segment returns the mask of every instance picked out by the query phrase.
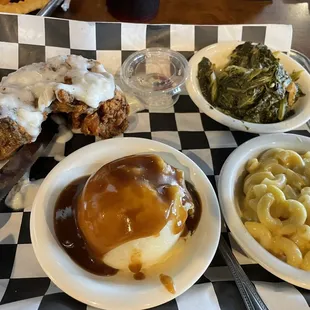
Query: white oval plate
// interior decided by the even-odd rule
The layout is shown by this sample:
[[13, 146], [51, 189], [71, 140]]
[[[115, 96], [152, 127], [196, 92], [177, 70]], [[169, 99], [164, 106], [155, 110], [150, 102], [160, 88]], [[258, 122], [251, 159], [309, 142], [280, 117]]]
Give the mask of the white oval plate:
[[310, 138], [298, 135], [290, 134], [271, 134], [269, 135], [263, 135], [256, 138], [252, 139], [238, 147], [227, 159], [223, 166], [220, 174], [218, 186], [220, 203], [223, 215], [228, 226], [233, 236], [237, 242], [247, 254], [263, 267], [270, 272], [282, 279], [297, 286], [310, 289], [310, 272], [304, 271], [291, 266], [275, 257], [262, 247], [258, 243], [248, 232], [241, 220], [238, 201], [235, 196], [235, 187], [239, 177], [244, 173], [246, 164], [249, 159], [256, 157], [266, 150], [272, 148], [280, 148], [289, 149], [303, 153], [310, 150]]
[[[58, 164], [47, 176], [41, 186], [35, 199], [31, 215], [31, 221], [30, 225], [32, 242], [36, 256], [42, 268], [54, 283], [67, 294], [80, 301], [95, 307], [111, 310], [122, 310], [145, 309], [165, 303], [181, 294], [195, 283], [209, 266], [218, 245], [220, 233], [220, 214], [218, 202], [214, 191], [208, 179], [196, 164], [182, 153], [169, 146], [152, 140], [135, 138], [117, 138], [94, 143], [82, 148], [71, 154]], [[176, 294], [172, 295], [162, 286], [159, 280], [159, 274], [148, 276], [142, 281], [133, 280], [132, 276], [125, 276], [120, 273], [111, 277], [103, 277], [94, 275], [84, 270], [74, 263], [57, 242], [54, 231], [53, 218], [54, 207], [57, 198], [64, 187], [76, 178], [93, 173], [103, 165], [118, 158], [139, 153], [155, 153], [159, 155], [168, 163], [184, 171], [186, 179], [194, 185], [200, 195], [202, 203], [202, 216], [196, 231], [186, 242], [180, 253], [159, 266], [156, 270], [172, 277], [176, 287]]]
[[[295, 71], [304, 70], [298, 82], [306, 96], [299, 98], [294, 108], [295, 114], [286, 120], [278, 123], [266, 124], [259, 124], [242, 121], [229, 116], [212, 107], [212, 106], [203, 96], [201, 92], [197, 76], [198, 74], [198, 65], [202, 58], [206, 57], [218, 67], [222, 67], [226, 65], [229, 59], [229, 56], [237, 45], [241, 44], [244, 42], [234, 41], [229, 42], [222, 42], [208, 46], [197, 52], [189, 61], [190, 69], [190, 74], [186, 83], [186, 87], [189, 94], [194, 103], [206, 114], [211, 118], [224, 125], [230, 128], [243, 131], [255, 133], [273, 133], [290, 131], [299, 127], [305, 123], [310, 119], [310, 76], [304, 68], [294, 60], [285, 54], [279, 53], [278, 57], [288, 73]], [[271, 47], [270, 50], [274, 51]]]

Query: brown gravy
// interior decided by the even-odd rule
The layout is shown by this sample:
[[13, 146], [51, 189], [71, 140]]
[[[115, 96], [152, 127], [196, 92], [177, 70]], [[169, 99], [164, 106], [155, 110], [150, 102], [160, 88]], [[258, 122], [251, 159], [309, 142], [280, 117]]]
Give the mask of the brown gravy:
[[195, 188], [190, 182], [186, 181], [185, 180], [186, 187], [188, 191], [191, 196], [194, 206], [194, 210], [190, 210], [188, 213], [188, 216], [186, 220], [184, 229], [182, 233], [181, 237], [185, 237], [186, 236], [190, 233], [192, 235], [196, 229], [199, 223], [201, 216], [202, 209], [201, 206], [201, 200], [199, 195]]
[[174, 283], [171, 277], [167, 275], [162, 274], [161, 273], [159, 277], [160, 279], [160, 280], [163, 285], [171, 294], [175, 294], [176, 292], [175, 288]]
[[116, 160], [105, 165], [89, 178], [80, 196], [76, 212], [77, 224], [93, 255], [102, 259], [106, 253], [127, 242], [141, 238], [157, 235], [164, 228], [168, 221], [172, 221], [172, 233], [177, 234], [183, 231], [188, 214], [184, 207], [186, 203], [193, 207], [192, 199], [186, 188], [183, 171], [177, 169], [165, 163], [159, 156], [150, 154], [129, 156]]
[[141, 252], [137, 250], [131, 255], [131, 260], [129, 264], [128, 269], [133, 273], [139, 273], [141, 271], [142, 267], [141, 256]]
[[74, 181], [67, 186], [61, 193], [57, 201], [54, 214], [54, 224], [55, 232], [59, 242], [70, 257], [74, 261], [80, 266], [86, 270], [94, 274], [108, 276], [116, 274], [118, 270], [115, 269], [108, 266], [101, 261], [97, 261], [89, 255], [84, 241], [80, 234], [80, 233], [75, 221], [75, 214], [74, 203], [78, 194], [82, 189], [86, 182], [89, 176], [85, 176]]
[[[157, 184], [156, 190], [156, 194], [161, 200], [159, 211], [151, 207], [159, 199], [148, 193], [144, 195], [145, 199], [144, 204], [151, 196], [153, 203], [147, 205], [150, 211], [141, 204], [137, 210], [134, 208], [124, 209], [127, 211], [125, 219], [130, 219], [132, 223], [131, 228], [135, 233], [125, 240], [123, 239], [117, 239], [120, 235], [112, 229], [112, 233], [116, 233], [116, 245], [121, 244], [134, 239], [146, 236], [157, 235], [169, 219], [174, 219], [173, 233], [178, 233], [184, 226], [183, 237], [189, 232], [193, 233], [197, 226], [201, 215], [201, 202], [198, 194], [193, 186], [189, 182], [184, 183], [183, 172], [172, 167], [168, 173], [163, 176], [162, 171], [158, 165], [162, 165], [149, 155], [142, 156], [130, 156], [108, 164], [101, 168], [92, 178], [95, 182], [88, 182], [92, 188], [92, 194], [95, 190], [97, 194], [107, 189], [107, 187], [118, 190], [123, 188], [126, 182], [134, 182], [131, 180], [140, 176], [140, 180], [148, 180], [150, 183]], [[112, 241], [110, 234], [104, 233], [111, 230], [100, 230], [95, 236], [95, 241], [104, 241], [108, 245], [102, 250], [90, 245], [89, 242], [85, 243], [85, 239], [90, 240], [82, 232], [78, 220], [77, 211], [80, 206], [81, 194], [89, 177], [86, 176], [74, 181], [65, 188], [60, 195], [56, 203], [54, 218], [55, 233], [61, 245], [71, 258], [80, 266], [88, 271], [98, 275], [113, 275], [117, 273], [117, 270], [108, 266], [102, 262], [102, 258], [106, 251], [115, 247], [115, 234]], [[171, 184], [183, 186], [185, 194], [180, 203], [190, 202], [194, 204], [194, 211], [184, 215], [176, 210], [172, 210], [171, 201], [175, 197], [175, 193], [164, 184]], [[128, 267], [134, 274], [134, 279], [141, 280], [145, 277], [141, 270], [143, 266], [140, 261], [140, 253], [136, 253], [131, 257], [131, 262]], [[83, 214], [84, 219], [88, 219], [87, 216], [98, 216], [102, 211], [106, 211], [113, 200], [109, 197], [110, 201], [97, 196], [98, 200], [95, 208], [99, 207], [100, 209], [93, 213], [87, 214]], [[139, 175], [126, 172], [126, 167], [129, 172], [128, 167], [140, 168]], [[141, 221], [135, 220], [135, 216], [141, 212], [141, 207], [143, 212]], [[110, 171], [116, 171], [114, 176], [117, 181], [111, 177]], [[113, 166], [118, 167], [122, 164], [124, 168], [113, 170]], [[91, 196], [86, 196], [86, 200], [94, 202]], [[135, 197], [139, 194], [141, 189], [134, 187], [137, 192]], [[98, 174], [102, 169], [105, 170], [103, 174]], [[109, 185], [113, 184], [114, 188]], [[94, 176], [98, 176], [97, 180]], [[142, 233], [138, 230], [142, 229]]]
[[139, 273], [135, 273], [133, 276], [135, 280], [144, 280], [145, 278], [145, 274], [142, 272], [137, 272]]

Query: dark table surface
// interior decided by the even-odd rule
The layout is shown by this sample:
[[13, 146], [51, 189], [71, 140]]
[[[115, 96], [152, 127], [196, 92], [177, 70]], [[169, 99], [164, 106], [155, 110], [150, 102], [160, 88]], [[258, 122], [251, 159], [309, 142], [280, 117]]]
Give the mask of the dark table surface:
[[[269, 1], [247, 0], [161, 0], [160, 10], [157, 16], [149, 23], [166, 23], [203, 24], [240, 24], [275, 23], [292, 24], [294, 31], [292, 48], [296, 49], [310, 56], [310, 45], [308, 40], [310, 32], [310, 15], [309, 0], [279, 0]], [[90, 21], [116, 21], [106, 10], [105, 0], [72, 0], [71, 6], [69, 12], [63, 12], [59, 9], [53, 16], [64, 18]]]

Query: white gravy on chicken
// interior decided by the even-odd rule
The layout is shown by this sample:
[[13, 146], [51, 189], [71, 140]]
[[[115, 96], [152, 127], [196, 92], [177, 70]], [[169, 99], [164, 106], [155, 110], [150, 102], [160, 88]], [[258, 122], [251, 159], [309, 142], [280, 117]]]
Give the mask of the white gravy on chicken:
[[[103, 65], [96, 61], [87, 59], [80, 56], [71, 55], [67, 56], [57, 56], [50, 59], [45, 63], [36, 63], [23, 67], [3, 78], [0, 84], [0, 119], [8, 117], [22, 126], [29, 135], [35, 140], [41, 129], [41, 124], [44, 119], [44, 112], [48, 112], [50, 104], [57, 98], [60, 90], [64, 90], [76, 99], [85, 103], [91, 108], [97, 108], [100, 103], [108, 100], [114, 98], [115, 86], [114, 77], [104, 69]], [[64, 84], [65, 77], [72, 79], [72, 84]]]

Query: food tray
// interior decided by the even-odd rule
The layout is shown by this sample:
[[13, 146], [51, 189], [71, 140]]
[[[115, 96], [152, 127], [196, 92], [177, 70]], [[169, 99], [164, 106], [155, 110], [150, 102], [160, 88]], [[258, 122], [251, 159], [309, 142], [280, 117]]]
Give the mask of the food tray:
[[[241, 25], [219, 26], [169, 25], [155, 25], [108, 23], [91, 23], [30, 16], [7, 15], [3, 14], [0, 18], [0, 46], [3, 56], [0, 60], [0, 75], [3, 76], [26, 64], [42, 61], [51, 56], [70, 53], [98, 59], [113, 73], [117, 72], [121, 64], [133, 51], [154, 46], [168, 47], [179, 51], [189, 59], [195, 51], [210, 44], [225, 40], [249, 40], [264, 43], [287, 53], [291, 48], [292, 27], [287, 25]], [[198, 164], [208, 177], [215, 189], [218, 176], [223, 163], [229, 154], [239, 145], [257, 135], [245, 132], [233, 131], [209, 118], [199, 110], [187, 95], [182, 95], [173, 108], [157, 113], [142, 111], [130, 117], [130, 127], [122, 136], [129, 137], [139, 137], [157, 140], [170, 145], [186, 154]], [[0, 202], [0, 310], [5, 309], [49, 310], [58, 309], [87, 309], [87, 306], [80, 303], [59, 290], [46, 276], [35, 257], [32, 247], [29, 231], [30, 207], [23, 211], [13, 211]], [[219, 253], [216, 253], [211, 265], [197, 283], [184, 294], [168, 303], [155, 309], [162, 310], [212, 310], [245, 309], [233, 278]], [[286, 283], [272, 275], [245, 255], [236, 244], [224, 226], [223, 234], [248, 276], [252, 280], [270, 310], [277, 309], [307, 309], [310, 304], [310, 296], [309, 292]], [[56, 159], [66, 156], [85, 145], [96, 141], [95, 137], [76, 134], [65, 144], [55, 141], [44, 156], [38, 159], [31, 169], [30, 179], [42, 179], [58, 163]], [[292, 132], [310, 136], [306, 125]], [[294, 59], [310, 64], [295, 51]]]

